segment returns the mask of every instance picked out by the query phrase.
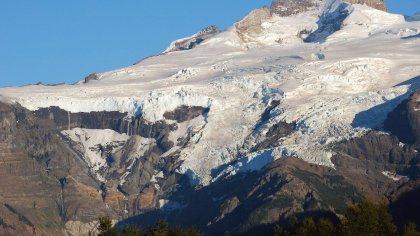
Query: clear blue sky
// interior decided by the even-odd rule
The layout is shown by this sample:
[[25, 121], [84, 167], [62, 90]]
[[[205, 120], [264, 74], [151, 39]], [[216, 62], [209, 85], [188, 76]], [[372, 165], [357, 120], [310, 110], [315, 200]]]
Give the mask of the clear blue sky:
[[[211, 0], [206, 1], [188, 0], [173, 1], [165, 0], [73, 0], [69, 1], [51, 0], [34, 1], [22, 0], [0, 0], [0, 86], [22, 85], [41, 81], [45, 83], [72, 83], [82, 79], [90, 73], [107, 71], [129, 65], [147, 56], [158, 53], [165, 49], [172, 40], [190, 35], [209, 25], [216, 25], [223, 29], [240, 19], [253, 9], [270, 4], [271, 0]], [[420, 10], [420, 0], [387, 0], [391, 12], [395, 12], [410, 15]]]

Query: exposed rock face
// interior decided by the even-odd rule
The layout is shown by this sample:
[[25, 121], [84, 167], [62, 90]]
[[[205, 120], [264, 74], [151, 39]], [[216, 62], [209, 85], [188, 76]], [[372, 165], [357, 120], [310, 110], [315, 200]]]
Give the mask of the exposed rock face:
[[[11, 235], [25, 234], [24, 232], [49, 235], [49, 234], [60, 235], [62, 231], [61, 223], [71, 219], [89, 222], [95, 219], [99, 215], [106, 214], [115, 217], [115, 211], [106, 208], [106, 204], [118, 208], [118, 202], [104, 203], [97, 190], [98, 184], [89, 174], [88, 168], [60, 139], [53, 123], [46, 120], [42, 120], [35, 117], [28, 111], [20, 107], [0, 103], [0, 128], [1, 132], [0, 157], [0, 177], [4, 180], [0, 182], [0, 203], [6, 207], [5, 211], [9, 212], [1, 217], [11, 216], [2, 220], [8, 225], [12, 225], [5, 231], [12, 232]], [[14, 221], [13, 214], [18, 220]], [[22, 233], [21, 229], [26, 229]]]
[[[277, 160], [258, 171], [223, 177], [210, 185], [195, 191], [182, 190], [171, 194], [168, 199], [175, 201], [180, 201], [185, 208], [169, 211], [152, 211], [145, 215], [139, 215], [121, 223], [150, 223], [150, 218], [157, 219], [164, 215], [175, 223], [187, 226], [193, 223], [210, 235], [220, 235], [228, 230], [233, 234], [251, 234], [261, 233], [271, 229], [274, 223], [287, 221], [288, 217], [294, 214], [305, 216], [328, 217], [337, 220], [336, 214], [342, 214], [348, 204], [357, 202], [364, 198], [394, 203], [397, 214], [402, 214], [408, 210], [407, 205], [401, 210], [396, 206], [401, 206], [400, 199], [404, 198], [408, 192], [419, 187], [420, 158], [414, 145], [403, 145], [396, 136], [389, 135], [382, 132], [372, 131], [360, 137], [342, 141], [331, 146], [332, 150], [336, 153], [332, 159], [335, 169], [313, 165], [294, 158], [286, 158]], [[270, 142], [275, 142], [284, 135], [290, 135], [294, 124], [280, 123], [273, 126], [266, 132], [268, 139], [273, 138]], [[270, 120], [270, 111], [278, 105], [279, 101], [274, 101], [261, 116], [259, 127], [265, 124]], [[406, 216], [411, 220], [416, 218]]]
[[[352, 182], [358, 189], [364, 189], [364, 195], [369, 197], [373, 194], [378, 194], [389, 197], [393, 191], [408, 181], [418, 181], [420, 170], [419, 162], [420, 158], [416, 150], [409, 146], [402, 146], [399, 142], [397, 138], [378, 132], [373, 131], [361, 137], [348, 140], [335, 145], [334, 150], [337, 154], [333, 159], [335, 165], [343, 169], [344, 174], [353, 179]], [[386, 177], [396, 182], [391, 185], [379, 185], [374, 188], [366, 186], [366, 180], [372, 186], [375, 181], [384, 182]], [[368, 173], [368, 178], [362, 180], [354, 176], [361, 176]]]
[[[284, 221], [292, 214], [318, 214], [335, 219], [335, 213], [342, 213], [348, 204], [356, 202], [365, 197], [372, 199], [397, 201], [405, 192], [418, 187], [420, 176], [420, 159], [415, 146], [418, 131], [417, 106], [418, 92], [405, 101], [388, 116], [402, 126], [407, 123], [406, 130], [412, 132], [414, 139], [411, 145], [402, 145], [397, 137], [378, 132], [372, 131], [361, 137], [343, 141], [331, 147], [336, 154], [333, 158], [335, 169], [315, 165], [293, 158], [280, 159], [257, 171], [222, 177], [208, 186], [198, 189], [191, 187], [187, 176], [178, 174], [176, 170], [182, 161], [177, 151], [162, 154], [175, 147], [169, 133], [176, 131], [180, 125], [198, 118], [205, 119], [208, 109], [200, 107], [180, 107], [171, 112], [165, 113], [164, 117], [174, 123], [160, 121], [151, 123], [139, 117], [127, 118], [127, 114], [114, 112], [68, 113], [56, 107], [30, 112], [18, 106], [0, 104], [0, 131], [1, 144], [0, 177], [6, 180], [1, 182], [0, 189], [9, 189], [0, 195], [0, 207], [4, 235], [29, 232], [34, 229], [37, 233], [50, 233], [75, 235], [94, 232], [96, 217], [107, 214], [116, 219], [130, 217], [121, 223], [151, 223], [156, 219], [164, 216], [178, 224], [188, 226], [192, 222], [206, 233], [218, 235], [228, 230], [232, 233], [264, 232], [264, 225], [271, 230], [271, 224]], [[70, 128], [109, 129], [129, 135], [120, 149], [104, 146], [98, 148], [110, 161], [101, 173], [107, 179], [107, 183], [101, 183], [89, 174], [89, 168], [76, 144], [62, 135], [62, 131], [68, 128], [70, 115]], [[271, 113], [282, 101], [272, 101], [262, 114], [254, 134], [264, 134], [255, 149], [262, 150], [276, 146], [279, 139], [292, 134], [295, 125], [282, 122], [271, 124]], [[50, 218], [37, 217], [47, 211], [53, 211], [55, 215]], [[189, 137], [194, 134], [188, 134], [180, 147], [190, 143]], [[46, 228], [47, 222], [54, 222], [54, 228]], [[391, 177], [386, 173], [395, 173]]]
[[185, 121], [190, 120], [200, 115], [204, 115], [209, 112], [209, 108], [198, 107], [194, 107], [182, 106], [171, 112], [166, 112], [163, 116], [167, 119], [171, 120], [175, 120], [179, 123], [181, 123]]
[[[274, 0], [271, 6], [271, 12], [278, 15], [283, 17], [301, 13], [318, 7], [321, 5], [325, 4], [326, 0], [300, 0], [296, 1], [292, 0]], [[346, 2], [353, 4], [364, 4], [382, 11], [387, 11], [387, 8], [383, 0], [347, 0]]]
[[420, 148], [420, 91], [416, 91], [412, 96], [408, 105], [408, 117], [409, 123], [416, 140], [415, 143], [416, 148]]
[[87, 83], [94, 80], [98, 80], [99, 79], [98, 74], [94, 73], [93, 73], [89, 75], [84, 79], [84, 83]]
[[271, 13], [270, 9], [266, 8], [261, 8], [263, 9], [257, 9], [253, 11], [249, 14], [243, 19], [236, 24], [235, 23], [235, 27], [239, 30], [238, 31], [244, 38], [245, 34], [253, 33], [257, 33], [255, 34], [261, 33], [262, 30], [261, 25], [264, 21], [265, 20], [270, 18], [272, 13]]
[[254, 47], [258, 47], [261, 45], [292, 44], [296, 44], [304, 42], [325, 42], [328, 37], [342, 28], [344, 22], [352, 12], [351, 4], [365, 4], [371, 7], [381, 10], [386, 10], [386, 6], [382, 0], [357, 0], [348, 2], [344, 1], [310, 0], [277, 0], [272, 2], [270, 8], [265, 8], [254, 10], [243, 19], [235, 24], [237, 34], [247, 48]]
[[[192, 222], [207, 233], [211, 235], [220, 235], [228, 230], [233, 234], [251, 234], [269, 232], [276, 222], [285, 222], [290, 215], [324, 217], [337, 219], [335, 214], [343, 214], [347, 204], [355, 203], [366, 197], [379, 201], [393, 201], [398, 198], [402, 185], [411, 190], [416, 188], [419, 184], [415, 176], [409, 174], [411, 168], [418, 168], [418, 159], [413, 149], [400, 147], [397, 139], [382, 133], [372, 132], [363, 137], [342, 142], [333, 149], [338, 152], [334, 159], [335, 169], [313, 165], [294, 158], [288, 158], [280, 159], [255, 172], [228, 177], [220, 180], [195, 192], [184, 191], [172, 194], [170, 199], [182, 199], [187, 204], [185, 208], [170, 212], [154, 211], [146, 215], [139, 215], [120, 223], [150, 223], [150, 217], [157, 219], [165, 215], [171, 222], [188, 226]], [[407, 176], [397, 181], [382, 174], [384, 170]]]
[[[282, 102], [279, 100], [272, 100], [270, 104], [261, 115], [259, 121], [256, 125], [253, 132], [244, 142], [243, 149], [247, 151], [254, 152], [266, 149], [272, 148], [278, 145], [279, 140], [292, 134], [295, 128], [296, 124], [295, 122], [288, 123], [283, 121], [278, 122], [274, 124], [269, 123], [271, 116], [271, 112]], [[249, 148], [250, 143], [254, 143], [256, 144]], [[246, 155], [246, 152], [241, 154]], [[257, 141], [254, 140], [257, 139]]]
[[[98, 216], [107, 215], [114, 219], [119, 219], [124, 215], [135, 215], [160, 206], [158, 201], [177, 188], [177, 182], [189, 187], [189, 179], [174, 172], [180, 163], [177, 151], [162, 158], [162, 154], [175, 145], [169, 138], [169, 134], [178, 129], [178, 124], [205, 115], [210, 110], [200, 107], [181, 107], [165, 114], [168, 119], [173, 119], [176, 123], [168, 124], [163, 121], [151, 123], [140, 117], [127, 117], [127, 114], [114, 112], [69, 113], [57, 107], [46, 108], [31, 112], [19, 106], [0, 103], [0, 177], [4, 180], [0, 184], [0, 204], [7, 204], [8, 208], [0, 208], [0, 212], [4, 212], [0, 221], [4, 229], [1, 234], [12, 235], [29, 233], [56, 234], [76, 235], [94, 233], [95, 227], [94, 222]], [[80, 144], [68, 139], [61, 131], [76, 128], [102, 130], [110, 129], [117, 132], [129, 134], [128, 140], [120, 145], [124, 145], [114, 150], [113, 146], [96, 146], [95, 151], [103, 153], [103, 158], [109, 159], [108, 167], [100, 171], [108, 181], [102, 184], [96, 179], [84, 157], [84, 150], [78, 148]], [[187, 130], [186, 136], [188, 139], [182, 141], [182, 145], [187, 145], [195, 131]], [[46, 212], [55, 212], [49, 218], [37, 217]], [[61, 222], [66, 223], [64, 232]], [[54, 224], [47, 229], [45, 224]], [[23, 223], [20, 219], [27, 219]], [[160, 174], [155, 171], [162, 170]]]
[[63, 235], [67, 236], [71, 236], [90, 235], [97, 235], [97, 229], [99, 222], [95, 221], [89, 223], [85, 223], [78, 221], [70, 221], [66, 222], [65, 227], [63, 231]]
[[384, 129], [390, 132], [394, 135], [398, 137], [400, 141], [411, 145], [415, 145], [416, 149], [420, 147], [420, 103], [420, 91], [416, 91], [418, 92], [413, 93], [410, 98], [402, 102], [393, 112], [389, 113], [387, 120], [385, 120], [384, 125]]
[[191, 49], [195, 47], [207, 39], [212, 37], [217, 34], [221, 32], [220, 31], [217, 27], [218, 26], [209, 26], [201, 31], [189, 37], [182, 39], [180, 39], [172, 43], [163, 53], [167, 53], [177, 51], [187, 50]]
[[[164, 153], [170, 150], [176, 144], [180, 147], [186, 146], [198, 130], [194, 129], [187, 129], [183, 139], [175, 140], [169, 140], [170, 133], [176, 131], [181, 123], [194, 119], [200, 116], [204, 118], [209, 111], [208, 108], [183, 106], [163, 115], [166, 119], [175, 121], [169, 124], [163, 120], [152, 123], [140, 117], [129, 117], [126, 113], [112, 112], [70, 113], [57, 107], [44, 108], [33, 112], [36, 117], [52, 124], [57, 131], [61, 131], [61, 137], [71, 149], [89, 164], [83, 145], [83, 140], [93, 138], [90, 136], [82, 137], [78, 140], [72, 140], [68, 134], [71, 133], [71, 129], [100, 130], [109, 129], [128, 136], [128, 140], [111, 144], [99, 144], [93, 147], [87, 147], [92, 151], [100, 153], [102, 158], [107, 160], [107, 165], [102, 167], [98, 171], [107, 181], [99, 186], [95, 195], [106, 202], [119, 202], [117, 211], [130, 215], [135, 215], [158, 206], [158, 200], [173, 190], [183, 177], [175, 172], [181, 162], [177, 151], [162, 157]], [[160, 174], [156, 170], [164, 171]], [[90, 172], [93, 176], [97, 173]]]
[[345, 0], [348, 2], [352, 4], [362, 4], [367, 5], [374, 8], [379, 10], [386, 11], [388, 10], [386, 5], [385, 4], [384, 0]]
[[319, 5], [321, 1], [309, 0], [298, 0], [300, 1], [292, 0], [275, 0], [271, 5], [271, 12], [280, 16], [284, 17], [289, 16], [295, 14], [297, 14], [313, 9]]
[[288, 124], [290, 123], [284, 122], [279, 122], [268, 129], [267, 133], [265, 134], [265, 138], [254, 147], [253, 146], [252, 151], [256, 151], [265, 149], [275, 147], [280, 139], [289, 135], [292, 134], [293, 131], [296, 124], [294, 123]]
[[[332, 34], [342, 28], [343, 23], [352, 11], [349, 3], [344, 1], [308, 0], [278, 0], [272, 2], [270, 8], [264, 8], [255, 10], [248, 15], [242, 20], [235, 24], [238, 37], [245, 43], [246, 47], [259, 47], [259, 45], [294, 44], [303, 42], [323, 42]], [[353, 1], [352, 3], [366, 4], [384, 11], [386, 8], [382, 0], [375, 1]]]
[[392, 203], [390, 209], [393, 215], [393, 219], [397, 222], [396, 223], [399, 227], [403, 228], [406, 223], [404, 222], [412, 222], [419, 226], [420, 222], [420, 218], [418, 217], [418, 213], [420, 210], [420, 202], [417, 200], [420, 199], [420, 188], [417, 186], [420, 186], [420, 180], [416, 182], [410, 182], [404, 185], [397, 190], [391, 195], [391, 199]]
[[54, 121], [58, 129], [61, 130], [76, 128], [97, 129], [110, 129], [120, 133], [125, 133], [128, 135], [138, 135], [147, 138], [152, 138], [156, 139], [159, 147], [164, 151], [170, 149], [174, 144], [167, 140], [169, 132], [176, 129], [176, 124], [167, 124], [163, 121], [159, 121], [155, 123], [151, 123], [141, 117], [128, 117], [126, 113], [112, 112], [70, 113], [57, 107], [41, 108], [33, 113], [34, 115], [40, 118]]
[[[64, 227], [67, 235], [93, 233], [97, 216], [108, 215], [115, 219], [148, 224], [161, 217], [186, 226], [194, 224], [209, 235], [223, 235], [224, 231], [259, 234], [259, 227], [287, 220], [291, 214], [306, 215], [321, 213], [334, 218], [347, 206], [365, 197], [380, 201], [393, 201], [418, 186], [419, 175], [417, 98], [405, 103], [392, 113], [391, 135], [373, 131], [363, 135], [363, 129], [351, 127], [350, 120], [356, 112], [383, 102], [389, 107], [388, 101], [399, 101], [398, 96], [406, 92], [406, 87], [391, 87], [378, 92], [376, 79], [402, 73], [414, 73], [416, 55], [404, 54], [397, 57], [398, 63], [407, 65], [393, 73], [393, 53], [385, 50], [377, 59], [365, 56], [378, 54], [375, 42], [393, 43], [401, 40], [391, 41], [387, 32], [380, 42], [381, 35], [369, 39], [366, 48], [358, 48], [363, 40], [346, 40], [341, 43], [311, 44], [289, 47], [268, 47], [286, 41], [285, 33], [299, 44], [309, 35], [327, 35], [337, 29], [346, 15], [346, 11], [327, 11], [324, 19], [317, 10], [300, 15], [295, 14], [318, 7], [321, 1], [302, 1], [303, 5], [290, 1], [281, 2], [290, 7], [275, 6], [255, 11], [227, 32], [191, 54], [184, 52], [156, 57], [129, 70], [122, 70], [105, 79], [88, 85], [43, 89], [32, 99], [32, 92], [20, 101], [32, 108], [50, 104], [58, 104], [70, 110], [75, 103], [77, 110], [93, 110], [98, 112], [70, 113], [55, 106], [31, 112], [18, 106], [0, 105], [0, 179], [0, 229], [0, 235], [21, 233], [59, 234]], [[262, 50], [241, 50], [242, 43], [235, 33], [236, 28], [244, 40], [261, 39]], [[174, 44], [176, 50], [189, 49], [201, 41], [190, 38]], [[116, 109], [132, 111], [131, 106], [138, 107], [146, 116], [125, 113], [96, 111], [102, 109]], [[318, 164], [334, 165], [334, 168], [312, 164], [286, 155], [295, 155]], [[386, 109], [363, 124], [383, 119]], [[342, 49], [352, 44], [358, 49], [353, 52]], [[329, 146], [335, 135], [342, 141]], [[203, 53], [214, 49], [210, 45], [218, 45], [213, 54]], [[30, 90], [14, 90], [20, 96]], [[342, 139], [356, 134], [360, 136], [347, 140]], [[206, 105], [214, 109], [208, 116]], [[195, 106], [180, 106], [175, 104], [195, 104]], [[176, 96], [165, 96], [176, 91]], [[144, 74], [146, 79], [136, 79]], [[330, 163], [330, 153], [335, 153]], [[375, 17], [375, 24], [382, 20]], [[336, 17], [328, 18], [332, 12]], [[187, 90], [175, 88], [185, 86]]]
[[398, 138], [394, 137], [384, 134], [373, 131], [359, 138], [355, 138], [347, 140], [335, 145], [335, 150], [340, 153], [344, 153], [347, 155], [363, 160], [368, 160], [380, 163], [399, 164], [409, 164], [412, 160], [417, 155], [413, 147], [401, 145]]
[[[352, 183], [359, 189], [363, 189], [364, 196], [371, 198], [372, 194], [379, 194], [385, 196], [389, 201], [391, 211], [397, 224], [402, 228], [406, 221], [420, 223], [417, 212], [420, 210], [420, 205], [417, 200], [420, 192], [420, 156], [415, 146], [400, 143], [397, 137], [374, 131], [373, 131], [361, 137], [342, 142], [336, 145], [334, 150], [338, 153], [334, 158], [334, 162], [337, 167], [343, 170], [343, 174], [348, 178], [352, 178]], [[394, 182], [390, 183], [383, 179], [384, 174]], [[401, 107], [397, 107], [391, 114], [398, 114]], [[405, 101], [399, 106], [406, 107], [407, 101]], [[373, 184], [377, 182], [376, 186]]]
[[[332, 209], [338, 213], [342, 213], [348, 203], [357, 202], [362, 198], [362, 194], [344, 177], [339, 173], [343, 170], [334, 170], [327, 167], [315, 166], [294, 158], [284, 158], [271, 163], [261, 170], [220, 180], [195, 192], [182, 192], [183, 200], [188, 202], [185, 208], [171, 212], [156, 212], [131, 218], [120, 223], [147, 222], [148, 217], [160, 218], [166, 215], [168, 220], [178, 224], [189, 225], [192, 221], [198, 227], [204, 229], [208, 235], [220, 235], [227, 231], [233, 234], [249, 233], [247, 235], [263, 234], [267, 229], [271, 231], [273, 223], [285, 221], [289, 216], [306, 212], [316, 212], [320, 215], [335, 218], [334, 213], [327, 213]], [[380, 198], [380, 194], [375, 194], [376, 199]], [[177, 194], [172, 194], [172, 198], [177, 198]]]

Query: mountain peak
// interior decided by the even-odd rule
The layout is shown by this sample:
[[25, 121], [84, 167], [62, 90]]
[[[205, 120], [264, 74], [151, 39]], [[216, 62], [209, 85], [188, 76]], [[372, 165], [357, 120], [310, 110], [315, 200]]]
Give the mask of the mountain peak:
[[[299, 44], [303, 42], [324, 42], [332, 35], [339, 31], [345, 29], [340, 35], [343, 37], [364, 37], [381, 27], [403, 21], [402, 17], [386, 12], [386, 7], [383, 0], [275, 0], [269, 7], [255, 10], [242, 20], [235, 24], [236, 32], [246, 47], [258, 47], [262, 45], [276, 45], [281, 44], [286, 45]], [[359, 29], [350, 34], [343, 33], [346, 28], [353, 30], [354, 27]]]
[[310, 10], [314, 9], [318, 7], [322, 1], [318, 0], [296, 0], [298, 1], [292, 0], [274, 0], [271, 5], [270, 9], [272, 13], [276, 14], [283, 17], [304, 12]]
[[366, 5], [379, 10], [386, 11], [387, 11], [387, 7], [384, 2], [384, 0], [348, 0], [346, 1], [352, 4], [357, 4]]
[[[301, 13], [306, 11], [315, 9], [322, 5], [326, 4], [331, 1], [325, 0], [274, 0], [272, 3], [270, 8], [271, 12], [280, 16], [289, 16], [295, 14]], [[346, 2], [353, 4], [357, 4], [366, 5], [379, 10], [386, 11], [388, 10], [383, 0], [347, 0]]]

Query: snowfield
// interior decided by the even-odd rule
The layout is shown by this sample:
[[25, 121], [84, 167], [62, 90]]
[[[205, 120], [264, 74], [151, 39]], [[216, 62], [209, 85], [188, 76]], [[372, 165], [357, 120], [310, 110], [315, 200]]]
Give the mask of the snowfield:
[[73, 128], [75, 129], [62, 131], [62, 134], [68, 138], [76, 143], [75, 148], [82, 152], [85, 160], [96, 175], [97, 178], [102, 181], [106, 180], [100, 175], [99, 170], [106, 165], [106, 158], [105, 149], [109, 148], [115, 151], [121, 148], [125, 142], [129, 139], [129, 136], [125, 134], [121, 134], [109, 129], [101, 130], [89, 129]]
[[[194, 143], [181, 150], [182, 165], [178, 172], [189, 174], [193, 183], [207, 185], [219, 177], [211, 175], [212, 171], [223, 165], [228, 166], [219, 174], [223, 175], [255, 170], [278, 158], [289, 156], [295, 156], [312, 163], [333, 166], [330, 159], [333, 154], [328, 148], [328, 144], [360, 135], [372, 128], [380, 128], [387, 114], [413, 91], [420, 88], [419, 82], [410, 80], [420, 75], [420, 37], [409, 37], [420, 33], [420, 22], [405, 22], [403, 16], [384, 12], [360, 5], [350, 5], [336, 0], [320, 8], [287, 17], [264, 15], [257, 24], [243, 32], [236, 26], [241, 22], [211, 38], [192, 50], [173, 52], [149, 58], [129, 67], [99, 74], [98, 80], [72, 85], [45, 86], [39, 85], [0, 88], [0, 94], [12, 102], [17, 102], [32, 111], [42, 107], [57, 106], [70, 112], [109, 111], [127, 112], [129, 116], [142, 115], [146, 120], [153, 122], [164, 119], [163, 114], [183, 105], [211, 108], [205, 121], [199, 118], [181, 126], [178, 131], [170, 136], [174, 141], [191, 127], [195, 127], [200, 133]], [[75, 129], [63, 133], [84, 145], [87, 159], [95, 170], [105, 163], [98, 153], [89, 149], [94, 145], [128, 140], [128, 136], [108, 131], [90, 131]], [[318, 30], [319, 17], [332, 16], [339, 7], [344, 7], [348, 14], [339, 30], [320, 34], [327, 37], [323, 41], [305, 42], [298, 32]], [[263, 139], [269, 127], [281, 121], [296, 122], [296, 128], [292, 134], [280, 140], [277, 147], [252, 153], [247, 148]], [[257, 131], [253, 130], [271, 101], [280, 101], [280, 105], [271, 111], [269, 119]], [[258, 18], [261, 9], [250, 13], [250, 18]], [[89, 144], [82, 140], [88, 137], [102, 137], [101, 140], [90, 139]], [[243, 157], [237, 153], [249, 153]]]

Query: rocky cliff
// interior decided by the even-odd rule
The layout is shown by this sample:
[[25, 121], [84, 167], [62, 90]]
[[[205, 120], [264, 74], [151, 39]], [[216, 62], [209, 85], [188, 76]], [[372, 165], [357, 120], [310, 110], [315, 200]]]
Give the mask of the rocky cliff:
[[[276, 0], [272, 2], [270, 9], [272, 13], [282, 16], [288, 16], [300, 13], [317, 8], [318, 7], [328, 1], [323, 0], [300, 0], [296, 1], [292, 0]], [[359, 4], [366, 5], [379, 10], [386, 11], [388, 10], [385, 4], [384, 0], [347, 0], [346, 2], [353, 4]]]
[[[402, 145], [397, 137], [373, 131], [363, 136], [338, 143], [331, 148], [338, 154], [333, 158], [335, 169], [315, 166], [294, 158], [278, 160], [259, 171], [232, 176], [222, 176], [215, 183], [195, 191], [186, 178], [174, 172], [178, 164], [176, 153], [163, 158], [158, 158], [166, 149], [158, 149], [159, 136], [167, 136], [171, 130], [161, 125], [147, 132], [141, 132], [134, 125], [131, 132], [127, 130], [125, 114], [111, 113], [70, 114], [54, 107], [30, 112], [19, 106], [12, 106], [1, 103], [1, 177], [8, 181], [2, 181], [1, 189], [8, 189], [1, 194], [3, 233], [7, 235], [39, 233], [75, 235], [92, 232], [96, 226], [96, 217], [106, 214], [116, 219], [129, 218], [121, 223], [150, 223], [164, 215], [183, 225], [194, 224], [209, 233], [216, 234], [227, 231], [241, 233], [264, 229], [259, 226], [286, 220], [291, 214], [319, 214], [329, 217], [342, 213], [347, 204], [358, 201], [365, 197], [384, 201], [388, 198], [398, 200], [398, 196], [418, 186], [420, 168], [415, 141], [409, 146]], [[119, 151], [108, 150], [108, 156], [113, 159], [102, 172], [107, 181], [101, 183], [95, 176], [74, 140], [62, 135], [67, 125], [69, 116], [74, 119], [70, 123], [72, 129], [79, 127], [101, 129], [114, 129], [119, 132], [130, 132], [130, 137]], [[420, 120], [406, 118], [417, 112], [416, 106], [418, 97], [417, 91], [408, 100], [404, 100], [388, 117], [386, 124], [391, 120], [401, 126], [407, 125], [410, 132], [417, 134], [416, 128]], [[270, 128], [263, 140], [254, 151], [276, 145], [275, 141], [290, 134], [294, 125], [279, 123]], [[164, 115], [168, 118], [182, 123], [206, 114], [207, 109], [182, 107]], [[130, 162], [134, 151], [145, 134], [155, 140], [144, 154]], [[261, 116], [261, 126], [267, 121], [268, 115], [279, 103], [274, 101]], [[404, 119], [395, 120], [394, 114], [405, 114]], [[192, 220], [200, 212], [201, 221]], [[140, 122], [139, 126], [147, 129], [147, 125]], [[196, 211], [205, 206], [206, 211]], [[188, 139], [181, 144], [188, 145]], [[183, 217], [170, 217], [174, 214]], [[178, 129], [179, 123], [172, 130]]]
[[162, 53], [167, 53], [177, 51], [188, 50], [193, 48], [197, 46], [207, 39], [211, 38], [212, 37], [221, 32], [217, 27], [218, 26], [210, 26], [193, 35], [189, 37], [175, 41]]
[[360, 4], [369, 6], [379, 10], [386, 11], [387, 11], [387, 6], [385, 4], [384, 0], [348, 0], [347, 2], [354, 4]]
[[[22, 234], [28, 234], [59, 235], [63, 233], [64, 224], [69, 220], [80, 222], [90, 222], [96, 220], [97, 215], [107, 214], [117, 216], [118, 203], [117, 199], [109, 202], [104, 202], [99, 192], [99, 182], [90, 176], [88, 167], [72, 149], [65, 144], [61, 138], [54, 123], [37, 118], [30, 112], [19, 106], [0, 103], [0, 110], [1, 141], [0, 150], [1, 155], [0, 166], [0, 173], [2, 180], [0, 186], [1, 192], [0, 197], [2, 206], [6, 207], [3, 211], [8, 211], [6, 215], [13, 215], [20, 220], [16, 221], [11, 218], [3, 218], [4, 224], [10, 226], [2, 228], [4, 233], [13, 235]], [[114, 209], [105, 206], [112, 205]]]

